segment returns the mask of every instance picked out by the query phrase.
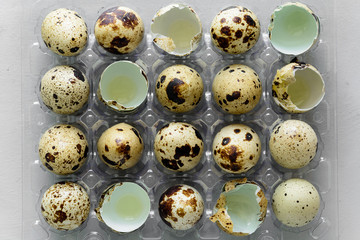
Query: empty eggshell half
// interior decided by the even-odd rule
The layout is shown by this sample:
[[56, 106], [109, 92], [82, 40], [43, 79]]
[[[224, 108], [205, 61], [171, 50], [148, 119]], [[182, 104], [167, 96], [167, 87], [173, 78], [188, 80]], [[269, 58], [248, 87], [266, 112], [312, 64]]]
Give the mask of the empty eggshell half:
[[134, 231], [144, 224], [150, 212], [150, 199], [146, 191], [142, 187], [135, 183], [131, 182], [120, 182], [112, 185], [104, 191], [100, 198], [99, 204], [95, 211], [99, 221], [103, 222], [115, 232], [125, 233]]
[[248, 181], [245, 177], [241, 179], [232, 180], [226, 183], [214, 209], [215, 214], [209, 218], [211, 221], [216, 222], [219, 227], [228, 234], [239, 236], [245, 236], [251, 234], [256, 231], [264, 220], [266, 216], [267, 204], [267, 200], [261, 187], [257, 183]]
[[316, 107], [322, 100], [325, 94], [325, 84], [320, 72], [316, 68], [309, 64], [301, 63], [291, 63], [278, 70], [272, 84], [272, 93], [275, 103], [290, 113], [301, 113], [306, 112]]
[[272, 44], [275, 49], [284, 54], [293, 55], [298, 55], [303, 53], [310, 49], [315, 44], [318, 39], [320, 30], [320, 25], [318, 17], [314, 14], [312, 10], [302, 3], [297, 2], [295, 3], [286, 3], [276, 8], [271, 17], [271, 22], [268, 29], [269, 31], [269, 37]]
[[127, 112], [132, 111], [139, 107], [145, 100], [147, 95], [148, 89], [148, 81], [145, 73], [143, 69], [138, 65], [132, 62], [128, 61], [118, 61], [109, 65], [103, 72], [99, 83], [98, 94], [99, 99], [105, 103], [109, 107], [120, 112]]
[[198, 47], [202, 37], [202, 26], [199, 17], [191, 7], [183, 4], [172, 4], [160, 9], [152, 19], [151, 30], [152, 38], [155, 45], [169, 54], [177, 56], [184, 56], [188, 55]]

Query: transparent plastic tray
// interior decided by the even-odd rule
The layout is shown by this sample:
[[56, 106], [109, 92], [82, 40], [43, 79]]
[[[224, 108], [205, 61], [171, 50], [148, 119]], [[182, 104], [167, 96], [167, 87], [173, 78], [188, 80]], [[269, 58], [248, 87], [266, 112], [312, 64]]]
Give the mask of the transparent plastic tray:
[[[269, 201], [266, 220], [255, 233], [242, 239], [274, 240], [287, 239], [299, 240], [310, 239], [325, 239], [329, 240], [338, 238], [337, 201], [337, 182], [336, 101], [334, 13], [335, 0], [299, 1], [308, 5], [321, 20], [321, 34], [317, 45], [308, 52], [299, 56], [297, 60], [314, 65], [322, 73], [326, 86], [326, 96], [318, 107], [304, 114], [292, 115], [286, 113], [274, 104], [271, 95], [271, 82], [277, 70], [291, 61], [292, 57], [279, 54], [270, 45], [267, 30], [272, 12], [278, 6], [288, 1], [280, 0], [267, 1], [259, 0], [235, 1], [231, 0], [215, 1], [196, 0], [185, 2], [194, 8], [202, 21], [204, 34], [202, 43], [198, 51], [186, 58], [176, 58], [159, 53], [153, 46], [149, 32], [151, 20], [156, 11], [171, 2], [163, 0], [153, 1], [123, 1], [49, 0], [27, 1], [23, 0], [24, 10], [22, 32], [22, 63], [23, 165], [23, 239], [77, 239], [81, 240], [130, 239], [233, 239], [240, 238], [223, 233], [209, 218], [225, 181], [240, 177], [233, 174], [226, 174], [217, 167], [212, 157], [211, 150], [212, 141], [217, 131], [223, 126], [230, 123], [244, 123], [256, 129], [262, 141], [262, 155], [254, 171], [242, 175], [261, 184], [264, 188], [267, 199], [270, 200], [275, 186], [285, 179], [296, 177], [305, 178], [317, 187], [322, 199], [321, 210], [311, 225], [301, 229], [289, 230], [276, 220]], [[128, 59], [141, 65], [147, 73], [150, 85], [147, 102], [137, 113], [125, 115], [115, 113], [106, 108], [97, 100], [96, 89], [102, 69], [114, 61]], [[112, 183], [127, 180], [137, 182], [147, 190], [151, 200], [151, 212], [144, 225], [133, 233], [119, 235], [113, 232], [96, 218], [94, 211], [102, 191]], [[69, 123], [80, 127], [86, 134], [89, 141], [90, 152], [87, 162], [80, 171], [69, 176], [56, 176], [45, 169], [40, 162], [38, 154], [38, 143], [43, 131], [57, 123]], [[157, 130], [170, 121], [184, 121], [194, 124], [200, 131], [204, 139], [205, 149], [201, 163], [194, 170], [182, 174], [168, 173], [157, 163], [153, 151], [153, 142]], [[320, 150], [310, 167], [297, 171], [289, 171], [281, 172], [272, 162], [268, 146], [268, 140], [272, 127], [280, 121], [287, 119], [300, 119], [312, 125], [320, 138]], [[222, 113], [213, 103], [211, 92], [212, 81], [219, 68], [233, 63], [241, 63], [250, 66], [259, 74], [263, 87], [263, 95], [258, 107], [248, 114], [238, 116]], [[39, 83], [44, 73], [51, 68], [61, 64], [75, 65], [85, 71], [90, 83], [91, 89], [89, 102], [80, 113], [70, 116], [62, 116], [52, 113], [39, 99]], [[130, 7], [140, 14], [145, 26], [145, 37], [139, 49], [135, 54], [115, 57], [104, 54], [95, 43], [94, 30], [95, 21], [104, 10], [117, 5]], [[209, 31], [211, 20], [221, 9], [239, 4], [250, 9], [258, 16], [261, 26], [261, 36], [255, 47], [245, 54], [238, 56], [222, 55], [212, 47]], [[42, 194], [54, 183], [63, 180], [76, 181], [87, 189], [91, 202], [90, 214], [86, 222], [77, 229], [69, 232], [63, 232], [52, 229], [41, 216], [40, 205]], [[175, 63], [183, 63], [196, 69], [200, 74], [204, 82], [204, 92], [203, 99], [195, 110], [187, 114], [172, 114], [164, 111], [157, 101], [154, 91], [156, 78], [163, 69]], [[76, 57], [63, 57], [57, 56], [47, 49], [41, 38], [41, 22], [48, 12], [61, 7], [77, 10], [87, 23], [89, 34], [89, 40], [86, 50]], [[108, 127], [124, 121], [138, 127], [146, 143], [144, 155], [140, 163], [134, 168], [124, 171], [115, 171], [108, 168], [100, 161], [96, 153], [96, 142], [102, 132]], [[205, 204], [203, 217], [195, 227], [186, 231], [174, 231], [159, 219], [158, 200], [165, 188], [179, 182], [183, 182], [195, 187], [202, 194]]]

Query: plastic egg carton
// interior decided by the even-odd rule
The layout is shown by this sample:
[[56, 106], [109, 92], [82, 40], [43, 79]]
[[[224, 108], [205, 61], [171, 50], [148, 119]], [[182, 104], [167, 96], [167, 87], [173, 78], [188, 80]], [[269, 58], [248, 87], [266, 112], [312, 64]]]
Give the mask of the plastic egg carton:
[[[337, 183], [336, 96], [334, 26], [334, 0], [300, 1], [308, 5], [320, 17], [321, 27], [320, 41], [308, 52], [299, 56], [297, 60], [314, 65], [322, 73], [326, 86], [326, 96], [319, 106], [313, 110], [303, 114], [294, 115], [288, 114], [275, 105], [271, 96], [271, 82], [277, 70], [291, 61], [293, 57], [282, 55], [274, 50], [269, 42], [267, 29], [272, 11], [278, 6], [288, 1], [280, 0], [267, 1], [257, 0], [190, 1], [185, 3], [193, 7], [202, 21], [204, 34], [201, 45], [195, 53], [186, 58], [175, 58], [161, 53], [154, 48], [149, 32], [151, 20], [156, 11], [171, 2], [163, 0], [153, 1], [103, 1], [39, 0], [35, 2], [24, 1], [24, 22], [22, 36], [22, 65], [23, 159], [23, 239], [105, 240], [115, 239], [238, 239], [221, 231], [209, 218], [223, 185], [227, 180], [242, 177], [246, 177], [259, 183], [264, 189], [269, 202], [265, 221], [254, 234], [239, 239], [273, 240], [288, 239], [337, 239], [338, 235], [337, 208]], [[145, 224], [134, 232], [120, 235], [111, 231], [108, 227], [98, 221], [94, 211], [102, 191], [112, 183], [121, 181], [135, 181], [147, 190], [151, 200], [151, 212]], [[96, 96], [97, 85], [102, 70], [112, 62], [124, 59], [134, 61], [144, 68], [149, 80], [149, 91], [146, 103], [135, 113], [125, 115], [114, 112], [103, 105]], [[58, 176], [46, 170], [42, 165], [38, 155], [38, 143], [43, 131], [57, 123], [68, 123], [76, 125], [86, 133], [90, 149], [87, 162], [77, 173], [67, 176]], [[218, 109], [211, 96], [211, 85], [215, 75], [220, 68], [233, 63], [245, 64], [251, 67], [259, 74], [263, 87], [263, 96], [257, 107], [249, 113], [237, 116], [224, 113]], [[155, 159], [153, 148], [155, 134], [163, 126], [170, 121], [184, 121], [195, 125], [203, 136], [205, 147], [201, 162], [195, 169], [185, 173], [169, 173]], [[87, 105], [75, 115], [62, 116], [52, 113], [41, 101], [39, 94], [39, 82], [46, 71], [59, 64], [75, 65], [85, 72], [90, 82], [91, 89], [90, 98]], [[310, 124], [316, 131], [320, 140], [319, 150], [315, 158], [309, 166], [299, 170], [282, 170], [271, 159], [268, 144], [269, 135], [273, 127], [281, 121], [287, 119], [300, 119]], [[219, 128], [231, 123], [244, 123], [254, 128], [261, 138], [262, 144], [262, 155], [254, 169], [243, 175], [228, 174], [220, 170], [212, 158], [212, 141]], [[127, 6], [139, 13], [145, 24], [145, 37], [139, 48], [134, 54], [121, 56], [107, 55], [97, 46], [94, 35], [94, 26], [97, 18], [104, 10], [117, 5]], [[232, 5], [241, 5], [250, 9], [258, 16], [261, 26], [261, 36], [255, 47], [245, 54], [234, 56], [222, 54], [212, 46], [209, 31], [211, 20], [221, 10]], [[76, 181], [86, 188], [91, 200], [91, 210], [88, 219], [76, 230], [65, 232], [52, 229], [43, 219], [40, 210], [40, 201], [45, 190], [53, 184], [64, 180]], [[321, 196], [321, 204], [319, 214], [312, 223], [301, 228], [290, 229], [280, 224], [272, 212], [271, 197], [275, 187], [282, 181], [294, 177], [305, 178], [315, 185]], [[162, 70], [176, 63], [181, 63], [194, 68], [199, 72], [204, 82], [204, 94], [198, 108], [186, 114], [172, 114], [163, 109], [158, 102], [154, 92], [156, 79]], [[88, 25], [89, 41], [85, 51], [75, 57], [63, 57], [57, 56], [47, 49], [41, 38], [41, 22], [49, 11], [63, 7], [78, 11]], [[102, 132], [108, 127], [123, 121], [132, 124], [138, 128], [146, 144], [142, 159], [135, 167], [124, 171], [111, 170], [101, 162], [96, 152], [96, 143]], [[196, 188], [203, 196], [205, 207], [201, 221], [193, 228], [186, 231], [176, 231], [167, 226], [160, 218], [158, 210], [159, 197], [166, 188], [179, 183], [185, 183]]]

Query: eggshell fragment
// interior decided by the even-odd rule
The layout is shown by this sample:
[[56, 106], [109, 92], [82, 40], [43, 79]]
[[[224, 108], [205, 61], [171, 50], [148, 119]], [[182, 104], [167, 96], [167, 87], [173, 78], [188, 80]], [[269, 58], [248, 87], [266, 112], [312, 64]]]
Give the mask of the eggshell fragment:
[[155, 137], [154, 148], [155, 155], [157, 160], [167, 169], [173, 171], [181, 172], [190, 170], [196, 166], [200, 161], [203, 153], [204, 145], [202, 137], [199, 131], [195, 127], [190, 124], [181, 122], [173, 122], [168, 124], [158, 131]]
[[235, 6], [224, 9], [216, 15], [211, 24], [210, 30], [212, 42], [217, 48], [226, 53], [233, 54], [239, 54], [244, 53], [248, 51], [255, 45], [259, 38], [260, 34], [260, 24], [256, 15], [250, 10], [244, 7], [239, 6]]
[[212, 146], [214, 160], [222, 170], [231, 173], [243, 173], [248, 171], [255, 166], [259, 159], [261, 154], [261, 143], [259, 138], [256, 132], [251, 128], [245, 125], [241, 124], [232, 124], [222, 128], [216, 135], [213, 142], [213, 148]]
[[203, 213], [204, 207], [204, 203], [202, 198], [200, 194], [196, 189], [192, 187], [187, 185], [182, 184], [180, 185], [172, 186], [163, 193], [160, 198], [159, 203], [159, 210], [160, 216], [165, 223], [174, 229], [179, 230], [187, 230], [191, 228], [200, 220]]
[[58, 114], [72, 114], [78, 111], [85, 105], [88, 100], [90, 90], [89, 83], [85, 75], [81, 71], [74, 67], [63, 65], [61, 66], [57, 66], [49, 70], [43, 77], [41, 81], [40, 90], [40, 94], [41, 98], [45, 105], [49, 108], [54, 112]]
[[193, 69], [185, 65], [174, 65], [167, 68], [160, 73], [158, 78], [156, 82], [156, 95], [161, 105], [170, 111], [180, 113], [186, 112], [191, 110], [195, 108], [200, 101], [202, 96], [203, 90], [203, 82], [201, 76]]
[[144, 147], [144, 144], [141, 136], [138, 130], [132, 126], [128, 124], [124, 123], [119, 123], [109, 128], [103, 132], [97, 143], [97, 148], [100, 159], [108, 166], [114, 169], [122, 169], [122, 170], [130, 168], [136, 165], [141, 158]]
[[74, 56], [79, 54], [83, 50], [86, 45], [88, 37], [87, 27], [86, 24], [80, 15], [75, 11], [63, 8], [61, 8], [53, 11], [48, 14], [42, 22], [41, 31], [42, 38], [45, 44], [50, 50], [59, 55], [66, 56]]
[[212, 92], [215, 103], [223, 110], [228, 113], [233, 114], [242, 114], [250, 112], [259, 103], [262, 93], [262, 85], [258, 75], [253, 69], [245, 65], [239, 64], [233, 64], [225, 67], [217, 73], [213, 82], [212, 87]]
[[283, 167], [290, 169], [298, 169], [303, 167], [307, 165], [315, 156], [317, 151], [318, 145], [318, 141], [317, 136], [315, 132], [311, 126], [304, 122], [299, 120], [288, 120], [281, 123], [274, 128], [271, 134], [269, 144], [271, 155], [276, 162]]
[[325, 84], [320, 72], [316, 68], [309, 64], [301, 63], [291, 63], [278, 70], [273, 80], [272, 87], [272, 95], [275, 103], [281, 107], [286, 111], [290, 113], [301, 113], [309, 111], [316, 107], [322, 100], [325, 94]]
[[51, 186], [44, 194], [41, 201], [41, 212], [44, 218], [48, 224], [52, 227], [58, 230], [72, 230], [78, 228], [87, 218], [89, 214], [90, 208], [90, 203], [88, 195], [84, 189], [78, 184], [71, 182], [60, 182]]
[[306, 180], [302, 179], [294, 178], [295, 179], [290, 179], [283, 182], [276, 188], [274, 193], [272, 197], [272, 207], [275, 214], [278, 220], [285, 225], [292, 227], [301, 227], [306, 225], [312, 221], [316, 216], [319, 210], [320, 204], [320, 198], [319, 194], [317, 190], [311, 183]]
[[41, 162], [48, 170], [56, 174], [61, 175], [65, 175], [74, 173], [82, 167], [86, 161], [89, 149], [87, 140], [85, 134], [79, 129], [71, 125], [63, 124], [58, 124], [60, 125], [55, 125], [47, 130], [42, 136], [40, 140], [38, 149]]
[[211, 221], [216, 222], [219, 228], [229, 234], [237, 236], [245, 236], [251, 234], [257, 230], [265, 219], [267, 208], [267, 200], [263, 191], [257, 183], [249, 181], [245, 178], [228, 181], [225, 185], [214, 209], [214, 214], [210, 218]]
[[120, 6], [118, 7], [110, 8], [102, 13], [97, 20], [94, 29], [95, 37], [99, 45], [103, 47], [107, 51], [114, 54], [125, 54], [133, 52], [138, 46], [141, 42], [143, 38], [144, 34], [144, 27], [143, 22], [139, 15], [133, 10], [129, 8]]

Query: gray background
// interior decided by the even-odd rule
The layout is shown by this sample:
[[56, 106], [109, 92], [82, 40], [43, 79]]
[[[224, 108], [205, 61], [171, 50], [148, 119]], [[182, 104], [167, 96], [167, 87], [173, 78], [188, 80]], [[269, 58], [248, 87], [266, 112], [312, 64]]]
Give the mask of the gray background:
[[[357, 140], [360, 135], [360, 104], [359, 96], [360, 86], [358, 77], [354, 74], [360, 70], [360, 64], [358, 60], [360, 53], [360, 32], [358, 23], [360, 22], [360, 1], [354, 0], [338, 1], [336, 10], [337, 46], [336, 68], [337, 78], [337, 113], [338, 147], [338, 161], [339, 209], [333, 209], [339, 212], [339, 239], [358, 239], [358, 215], [360, 211], [360, 206], [359, 202], [360, 194], [358, 183], [360, 179], [360, 163], [359, 159], [360, 153], [360, 147]], [[0, 41], [1, 45], [0, 70], [0, 110], [0, 154], [1, 158], [0, 179], [0, 239], [21, 239], [22, 215], [21, 207], [22, 203], [21, 119], [21, 26], [22, 22], [20, 1], [2, 1], [0, 11]]]

